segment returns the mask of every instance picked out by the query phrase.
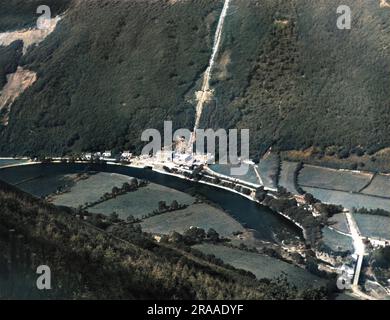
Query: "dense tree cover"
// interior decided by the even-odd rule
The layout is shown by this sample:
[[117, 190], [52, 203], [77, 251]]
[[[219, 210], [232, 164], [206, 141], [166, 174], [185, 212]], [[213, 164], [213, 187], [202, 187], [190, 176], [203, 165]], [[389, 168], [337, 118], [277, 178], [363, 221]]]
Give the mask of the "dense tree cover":
[[353, 211], [360, 214], [364, 214], [381, 216], [390, 217], [390, 212], [382, 209], [374, 209], [358, 208], [360, 209], [353, 208]]
[[7, 75], [15, 72], [17, 68], [20, 58], [22, 54], [23, 42], [21, 41], [16, 41], [6, 47], [0, 45], [0, 92], [7, 81]]
[[266, 206], [277, 212], [282, 213], [290, 218], [290, 219], [303, 228], [303, 232], [306, 244], [314, 248], [321, 246], [322, 232], [323, 227], [328, 224], [328, 219], [334, 215], [334, 214], [342, 212], [343, 207], [338, 205], [331, 205], [322, 203], [307, 192], [304, 196], [305, 202], [304, 204], [298, 204], [294, 196], [284, 188], [280, 187], [275, 197], [268, 194], [261, 188], [256, 191], [256, 198]]
[[[325, 298], [324, 290], [308, 290], [301, 293], [282, 278], [276, 281], [256, 280], [246, 272], [239, 272], [233, 268], [214, 263], [200, 254], [194, 255], [191, 249], [182, 245], [180, 249], [168, 244], [158, 244], [136, 227], [131, 227], [121, 224], [115, 225], [111, 233], [101, 230], [76, 217], [71, 209], [59, 208], [32, 197], [0, 181], [0, 204], [2, 209], [0, 215], [0, 297], [15, 298], [66, 298], [83, 299], [87, 298], [124, 299], [146, 299], [150, 298], [165, 299], [268, 299]], [[53, 290], [42, 292], [35, 289], [36, 275], [36, 267], [42, 263], [51, 267]], [[213, 236], [214, 233], [209, 231], [206, 236]]]
[[143, 180], [138, 180], [134, 178], [132, 178], [130, 183], [124, 183], [123, 182], [122, 187], [118, 187], [114, 186], [111, 191], [111, 193], [107, 192], [103, 194], [100, 198], [95, 201], [85, 203], [81, 208], [82, 209], [87, 209], [93, 207], [97, 205], [115, 198], [124, 194], [137, 191], [140, 188], [145, 187], [148, 183], [147, 181]]
[[[214, 32], [222, 4], [221, 0], [179, 1], [173, 5], [169, 0], [127, 1], [84, 1], [52, 0], [46, 2], [55, 14], [70, 6], [66, 16], [52, 35], [38, 47], [29, 51], [22, 64], [38, 73], [38, 81], [18, 99], [11, 111], [9, 127], [1, 131], [1, 153], [64, 153], [91, 149], [122, 148], [139, 151], [141, 147], [140, 134], [146, 128], [162, 129], [162, 120], [174, 120], [174, 126], [192, 128], [194, 120], [195, 93], [210, 56]], [[389, 40], [389, 10], [381, 8], [376, 1], [352, 0], [293, 0], [232, 0], [231, 13], [225, 21], [222, 45], [211, 83], [216, 97], [203, 112], [202, 127], [247, 128], [251, 129], [251, 156], [256, 158], [272, 145], [277, 149], [303, 149], [315, 145], [320, 147], [337, 146], [336, 154], [342, 159], [355, 149], [356, 154], [371, 153], [390, 144], [387, 128], [390, 121], [389, 107], [389, 78], [390, 54], [386, 47]], [[15, 0], [0, 4], [0, 30], [31, 24], [36, 17], [37, 0], [24, 1]], [[347, 31], [336, 29], [336, 8], [341, 4], [350, 5], [353, 13], [353, 28]]]
[[193, 128], [194, 109], [195, 85], [202, 72], [206, 69], [211, 52], [212, 36], [222, 4], [219, 0], [179, 1], [172, 5], [169, 0], [128, 1], [74, 1], [55, 31], [43, 43], [29, 51], [22, 61], [23, 67], [38, 72], [38, 81], [22, 95], [12, 107], [9, 126], [1, 133], [1, 152], [59, 154], [74, 151], [114, 149], [123, 149], [141, 152], [141, 132], [148, 128], [163, 129], [163, 120], [174, 120], [174, 128]]
[[50, 7], [52, 15], [54, 16], [64, 12], [71, 2], [73, 0], [46, 0], [43, 2], [40, 0], [9, 0], [5, 1], [0, 1], [0, 32], [11, 31], [18, 29], [34, 27], [36, 25], [36, 21], [39, 16], [40, 15], [36, 13], [38, 6], [45, 4]]
[[[204, 126], [249, 128], [251, 133], [251, 151], [253, 156], [263, 152], [271, 145], [281, 150], [304, 149], [312, 145], [325, 146], [336, 145], [340, 157], [346, 157], [349, 151], [360, 145], [359, 153], [366, 151], [372, 152], [390, 144], [390, 139], [387, 133], [390, 120], [389, 111], [390, 99], [389, 84], [390, 53], [386, 48], [390, 35], [389, 10], [379, 7], [379, 1], [351, 0], [296, 0], [292, 1], [276, 0], [233, 0], [234, 13], [227, 19], [221, 53], [219, 59], [219, 68], [213, 78], [216, 95], [216, 103], [210, 106], [204, 114]], [[350, 6], [353, 14], [352, 30], [339, 30], [336, 25], [337, 18], [336, 9], [340, 4]]]
[[380, 248], [376, 250], [374, 250], [370, 258], [371, 261], [373, 266], [376, 267], [386, 269], [390, 269], [390, 247], [386, 247], [384, 248]]
[[379, 283], [380, 283], [385, 286], [389, 285], [388, 284], [388, 280], [390, 276], [390, 247], [386, 247], [382, 248], [378, 248], [372, 251], [369, 257], [369, 263], [370, 267], [374, 270], [375, 276]]

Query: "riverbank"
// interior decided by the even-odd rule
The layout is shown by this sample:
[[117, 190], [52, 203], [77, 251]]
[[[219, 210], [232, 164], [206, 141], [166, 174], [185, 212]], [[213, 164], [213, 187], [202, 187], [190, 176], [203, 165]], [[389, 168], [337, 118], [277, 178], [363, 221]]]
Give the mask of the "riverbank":
[[[49, 171], [51, 174], [84, 172], [86, 170], [108, 172], [122, 174], [146, 180], [172, 188], [181, 191], [185, 191], [194, 187], [197, 191], [218, 204], [225, 210], [234, 215], [241, 222], [246, 224], [249, 229], [255, 229], [262, 240], [280, 242], [285, 238], [296, 239], [296, 237], [302, 237], [301, 229], [290, 221], [266, 208], [246, 195], [222, 186], [213, 185], [204, 181], [200, 183], [180, 175], [169, 173], [159, 169], [155, 170], [138, 165], [126, 165], [114, 163], [101, 164], [84, 162], [66, 163], [59, 161], [54, 161], [50, 163], [34, 162], [29, 165], [10, 165], [0, 169], [0, 178], [11, 183], [19, 182], [21, 175], [29, 177], [37, 176]], [[19, 173], [11, 171], [16, 167]], [[229, 190], [229, 197], [225, 192]], [[283, 235], [278, 238], [279, 233]]]

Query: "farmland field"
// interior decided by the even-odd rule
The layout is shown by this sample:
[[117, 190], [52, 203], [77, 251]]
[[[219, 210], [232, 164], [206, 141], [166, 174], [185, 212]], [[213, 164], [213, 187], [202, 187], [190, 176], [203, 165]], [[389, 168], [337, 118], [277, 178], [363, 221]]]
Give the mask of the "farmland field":
[[362, 193], [367, 194], [376, 195], [390, 198], [390, 175], [385, 175], [379, 174], [381, 175], [376, 175], [375, 177], [369, 186], [362, 191]]
[[77, 175], [48, 175], [46, 176], [39, 177], [36, 179], [28, 180], [28, 181], [18, 184], [17, 187], [24, 191], [29, 193], [37, 197], [45, 197], [56, 192], [59, 187], [70, 187], [74, 186], [74, 179]]
[[210, 169], [220, 174], [228, 176], [239, 179], [240, 180], [249, 182], [257, 185], [261, 185], [258, 178], [254, 170], [253, 165], [249, 165], [249, 169], [247, 173], [244, 175], [233, 175], [230, 173], [230, 169], [235, 166], [231, 165], [228, 165], [216, 164], [214, 165], [210, 165]]
[[159, 185], [151, 183], [145, 187], [139, 188], [137, 191], [124, 194], [112, 199], [99, 204], [88, 209], [89, 212], [108, 214], [115, 212], [119, 215], [119, 217], [124, 219], [131, 214], [135, 217], [141, 218], [143, 215], [151, 213], [158, 208], [158, 201], [165, 201], [169, 206], [174, 199], [180, 204], [185, 204], [189, 205], [194, 202], [195, 198], [185, 193], [177, 191], [176, 190]]
[[348, 251], [353, 252], [354, 250], [352, 238], [341, 234], [337, 232], [326, 227], [322, 229], [323, 233], [323, 243], [328, 247], [331, 249], [336, 252], [339, 251]]
[[355, 213], [354, 216], [361, 232], [363, 236], [379, 238], [390, 239], [390, 218], [388, 217]]
[[130, 181], [131, 177], [116, 174], [108, 173], [97, 173], [91, 175], [88, 179], [79, 181], [71, 188], [70, 192], [59, 195], [54, 197], [54, 204], [72, 207], [77, 207], [84, 204], [88, 202], [93, 202], [97, 200], [107, 192], [111, 192], [113, 187], [120, 187], [126, 182]]
[[295, 187], [294, 179], [295, 171], [296, 171], [299, 164], [298, 162], [293, 162], [283, 161], [282, 163], [280, 176], [279, 179], [279, 185], [287, 189], [287, 191], [291, 192], [293, 194], [299, 194]]
[[143, 231], [159, 234], [168, 234], [172, 231], [176, 231], [182, 233], [187, 230], [192, 226], [202, 228], [207, 231], [209, 228], [213, 228], [222, 236], [227, 237], [232, 236], [232, 233], [236, 231], [244, 232], [243, 226], [223, 211], [207, 204], [202, 203], [200, 204], [195, 204], [185, 209], [166, 213], [149, 218], [145, 220], [141, 223]]
[[328, 222], [332, 223], [332, 227], [344, 233], [350, 233], [349, 228], [346, 217], [344, 213], [339, 213], [329, 218]]
[[271, 153], [266, 156], [260, 160], [259, 164], [257, 165], [260, 176], [265, 187], [274, 188], [276, 188], [277, 184], [277, 179], [279, 164], [279, 156], [276, 154]]
[[240, 250], [223, 246], [207, 244], [195, 245], [195, 248], [206, 254], [211, 254], [221, 259], [226, 263], [238, 268], [252, 272], [259, 279], [265, 278], [272, 279], [277, 277], [284, 273], [288, 274], [288, 280], [298, 287], [307, 287], [318, 286], [324, 283], [323, 280], [311, 274], [307, 271], [286, 262], [264, 255]]
[[316, 198], [320, 200], [325, 203], [337, 204], [349, 209], [354, 208], [352, 207], [359, 208], [376, 209], [378, 208], [390, 211], [390, 199], [384, 199], [362, 194], [352, 194], [347, 192], [341, 191], [329, 190], [317, 188], [303, 187], [304, 191], [312, 194]]
[[321, 167], [306, 165], [301, 171], [298, 179], [299, 183], [302, 187], [314, 187], [337, 190], [358, 192], [360, 190], [366, 185], [367, 185], [372, 177], [372, 174], [368, 173], [357, 173], [350, 171], [344, 171]]

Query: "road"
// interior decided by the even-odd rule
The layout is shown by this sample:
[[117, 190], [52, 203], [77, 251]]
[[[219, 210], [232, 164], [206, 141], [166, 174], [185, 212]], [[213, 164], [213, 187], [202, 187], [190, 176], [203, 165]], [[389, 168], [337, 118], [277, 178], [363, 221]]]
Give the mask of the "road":
[[212, 54], [210, 58], [208, 67], [204, 73], [202, 85], [201, 90], [197, 94], [197, 101], [194, 129], [189, 142], [189, 147], [192, 151], [192, 147], [195, 142], [195, 133], [199, 126], [201, 117], [203, 110], [204, 104], [211, 99], [212, 93], [210, 89], [210, 82], [211, 76], [215, 62], [222, 38], [223, 28], [226, 16], [227, 15], [230, 3], [231, 0], [225, 0], [223, 8], [221, 13], [216, 31], [212, 50]]
[[354, 249], [355, 247], [355, 255], [357, 256], [357, 260], [355, 268], [355, 272], [352, 285], [352, 293], [356, 296], [362, 299], [369, 300], [374, 300], [376, 299], [368, 295], [361, 291], [358, 284], [360, 276], [363, 261], [365, 253], [365, 246], [363, 241], [361, 235], [359, 228], [350, 210], [345, 212], [347, 220], [353, 241]]

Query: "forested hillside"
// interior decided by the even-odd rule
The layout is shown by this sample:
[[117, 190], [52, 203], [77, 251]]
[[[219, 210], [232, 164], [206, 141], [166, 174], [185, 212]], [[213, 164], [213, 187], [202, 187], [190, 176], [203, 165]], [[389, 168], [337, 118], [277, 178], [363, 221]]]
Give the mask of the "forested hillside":
[[46, 0], [43, 2], [39, 0], [7, 0], [0, 2], [0, 32], [12, 31], [21, 29], [26, 28], [31, 28], [35, 26], [38, 15], [36, 13], [38, 6], [43, 5], [43, 4], [49, 6], [52, 14], [54, 16], [64, 12], [69, 6], [72, 0]]
[[7, 75], [15, 72], [17, 68], [22, 53], [23, 41], [15, 41], [10, 45], [6, 47], [0, 46], [0, 91], [4, 86], [7, 82]]
[[[103, 232], [77, 216], [71, 209], [55, 207], [20, 191], [0, 181], [0, 205], [2, 209], [0, 213], [0, 298], [38, 298], [43, 299], [56, 298], [79, 299], [249, 299], [317, 299], [326, 297], [324, 291], [318, 289], [299, 291], [283, 280], [278, 281], [258, 280], [246, 271], [239, 271], [213, 259], [200, 255], [195, 255], [190, 248], [183, 245], [178, 247], [157, 243], [147, 234], [142, 233], [139, 227], [116, 227], [122, 231]], [[52, 277], [52, 290], [41, 291], [36, 288], [36, 268], [40, 265], [50, 266]]]
[[53, 33], [39, 46], [31, 49], [23, 58], [22, 64], [25, 69], [37, 72], [38, 78], [36, 83], [24, 93], [12, 107], [9, 125], [1, 134], [1, 152], [61, 154], [73, 151], [123, 148], [140, 151], [141, 132], [148, 128], [162, 129], [164, 120], [174, 120], [174, 126], [192, 128], [194, 120], [194, 106], [189, 100], [194, 98], [195, 83], [207, 66], [211, 50], [212, 36], [222, 4], [219, 0], [183, 1], [176, 2], [155, 0], [117, 1], [102, 0], [98, 1], [73, 1], [64, 18]]
[[[175, 127], [192, 128], [194, 123], [195, 91], [200, 89], [202, 74], [208, 65], [214, 33], [223, 2], [219, 0], [178, 1], [160, 0], [75, 1], [52, 0], [48, 2], [54, 13], [67, 11], [54, 32], [40, 45], [29, 50], [20, 63], [26, 69], [37, 72], [38, 79], [12, 106], [9, 125], [0, 129], [0, 153], [5, 154], [29, 154], [33, 153], [58, 154], [97, 149], [128, 149], [138, 152], [142, 145], [140, 134], [146, 128], [162, 129], [163, 120], [173, 120]], [[255, 159], [271, 146], [278, 150], [301, 150], [314, 146], [324, 149], [331, 147], [344, 157], [359, 146], [359, 153], [371, 153], [389, 146], [390, 104], [390, 7], [381, 6], [379, 0], [232, 0], [223, 31], [222, 42], [210, 83], [216, 98], [203, 110], [202, 127], [249, 128], [251, 135], [251, 154]], [[0, 9], [0, 31], [31, 25], [37, 2], [12, 0], [10, 5], [2, 4]], [[342, 4], [350, 6], [352, 11], [352, 30], [339, 30], [336, 25], [337, 7]]]
[[[252, 156], [262, 153], [271, 145], [278, 149], [304, 149], [314, 145], [323, 146], [338, 146], [347, 151], [358, 145], [371, 152], [390, 145], [389, 134], [390, 82], [390, 8], [380, 8], [380, 1], [350, 0], [262, 0], [255, 1], [233, 0], [232, 13], [226, 21], [224, 37], [219, 59], [219, 69], [214, 75], [214, 86], [216, 94], [216, 104], [210, 107], [203, 117], [204, 126], [251, 128]], [[352, 30], [338, 30], [336, 23], [339, 16], [336, 11], [341, 4], [350, 6], [352, 13]]]

